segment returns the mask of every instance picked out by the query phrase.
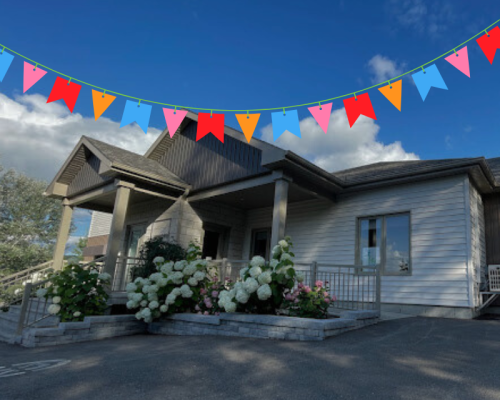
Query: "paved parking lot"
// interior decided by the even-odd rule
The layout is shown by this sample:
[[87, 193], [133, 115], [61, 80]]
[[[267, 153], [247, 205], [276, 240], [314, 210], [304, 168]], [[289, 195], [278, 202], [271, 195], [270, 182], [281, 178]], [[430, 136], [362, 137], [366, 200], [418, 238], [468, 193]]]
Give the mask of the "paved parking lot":
[[50, 348], [26, 349], [0, 343], [0, 368], [0, 377], [16, 363], [22, 373], [0, 378], [0, 396], [1, 400], [50, 399], [60, 400], [121, 399], [325, 399], [500, 399], [500, 320], [466, 321], [419, 318], [409, 318], [383, 322], [376, 326], [352, 332], [317, 343], [288, 342], [240, 338], [137, 336]]

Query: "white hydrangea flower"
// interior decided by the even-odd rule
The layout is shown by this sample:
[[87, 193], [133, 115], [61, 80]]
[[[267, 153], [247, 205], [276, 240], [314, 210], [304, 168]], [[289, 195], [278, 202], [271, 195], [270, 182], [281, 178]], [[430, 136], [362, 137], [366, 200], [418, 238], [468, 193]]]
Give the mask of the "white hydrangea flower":
[[240, 271], [240, 278], [243, 279], [244, 279], [245, 274], [248, 272], [249, 268], [247, 267], [243, 268]]
[[264, 301], [270, 298], [272, 294], [272, 292], [270, 286], [267, 284], [260, 286], [257, 291], [257, 295], [259, 299], [260, 300]]
[[139, 311], [135, 314], [135, 318], [139, 320], [142, 319], [142, 315], [141, 311]]
[[56, 296], [52, 298], [52, 302], [53, 304], [57, 304], [61, 302], [61, 298], [60, 296]]
[[140, 302], [140, 306], [142, 307], [146, 307], [148, 303], [148, 302], [147, 300], [143, 300]]
[[282, 251], [282, 250], [281, 246], [277, 245], [273, 247], [272, 252], [272, 256], [273, 258], [277, 258], [281, 255]]
[[279, 246], [283, 248], [289, 247], [288, 246], [288, 242], [285, 240], [280, 240], [278, 243]]
[[250, 262], [250, 265], [253, 267], [261, 267], [265, 265], [265, 260], [263, 257], [259, 256], [254, 256]]
[[165, 287], [168, 283], [168, 279], [163, 277], [162, 278], [158, 280], [157, 285], [160, 287]]
[[36, 296], [39, 298], [43, 298], [47, 293], [47, 289], [41, 288], [36, 291]]
[[258, 282], [262, 285], [271, 283], [272, 279], [271, 273], [270, 271], [266, 271], [261, 274], [260, 274], [258, 278]]
[[270, 261], [270, 265], [274, 270], [279, 264], [279, 260], [275, 259], [273, 259]]
[[193, 277], [199, 281], [202, 281], [204, 278], [205, 280], [206, 274], [202, 271], [196, 271], [193, 276]]
[[244, 288], [246, 292], [250, 293], [250, 294], [255, 292], [258, 288], [259, 286], [258, 281], [254, 278], [249, 277], [249, 278], [246, 279], [244, 283]]
[[176, 284], [181, 284], [184, 277], [183, 273], [181, 271], [177, 271], [173, 273], [171, 277], [173, 283]]
[[193, 277], [192, 277], [188, 279], [188, 284], [191, 286], [197, 286], [198, 284], [198, 280], [197, 280]]
[[81, 312], [79, 311], [77, 311], [73, 313], [73, 316], [77, 318], [81, 316]]
[[153, 263], [157, 266], [160, 264], [164, 263], [165, 261], [164, 257], [158, 256], [153, 259]]
[[168, 311], [168, 305], [164, 304], [165, 305], [161, 305], [160, 308], [160, 312], [165, 313]]
[[59, 304], [51, 304], [48, 308], [47, 310], [49, 314], [55, 315], [56, 314], [60, 311], [61, 307]]
[[149, 293], [149, 289], [150, 285], [144, 285], [142, 288], [142, 292], [145, 294]]
[[292, 260], [292, 256], [291, 258], [290, 254], [286, 253], [283, 253], [281, 256], [280, 260], [283, 261], [288, 260]]
[[126, 294], [128, 295], [127, 296], [128, 300], [132, 300], [135, 294], [134, 292], [130, 292]]
[[183, 260], [175, 262], [174, 267], [175, 270], [180, 271], [184, 269], [188, 264], [189, 263], [185, 260]]
[[299, 283], [303, 282], [305, 278], [304, 273], [300, 272], [297, 272], [296, 275], [296, 279]]
[[158, 309], [159, 305], [158, 301], [151, 301], [148, 306], [150, 310]]
[[131, 300], [136, 301], [134, 302], [139, 302], [143, 299], [143, 295], [140, 293], [135, 293], [132, 298]]
[[171, 293], [175, 295], [175, 296], [179, 296], [181, 293], [181, 292], [180, 288], [174, 288]]
[[126, 285], [126, 291], [129, 292], [135, 292], [137, 289], [137, 285], [131, 282]]
[[229, 313], [234, 312], [235, 312], [237, 307], [236, 303], [229, 301], [230, 302], [226, 302], [224, 306], [225, 311]]
[[236, 282], [233, 287], [236, 292], [238, 292], [238, 290], [244, 290], [243, 282]]
[[170, 305], [170, 304], [174, 304], [176, 300], [176, 295], [172, 293], [168, 294], [165, 301], [165, 304]]
[[245, 304], [248, 302], [250, 295], [249, 293], [242, 289], [237, 291], [235, 298], [236, 299], [238, 303]]
[[163, 278], [163, 274], [161, 272], [157, 272], [152, 274], [151, 274], [149, 278], [151, 281], [156, 282], [160, 279]]
[[99, 272], [96, 270], [91, 270], [90, 273], [90, 275], [96, 275], [97, 274], [98, 276]]
[[185, 266], [185, 267], [182, 272], [186, 276], [190, 276], [196, 273], [197, 269], [197, 266], [195, 262], [193, 262]]
[[250, 268], [249, 273], [251, 277], [255, 278], [257, 277], [262, 273], [262, 269], [258, 266], [253, 266], [255, 267]]
[[160, 271], [165, 274], [167, 275], [173, 272], [173, 267], [174, 263], [172, 262], [168, 262], [160, 267]]
[[191, 298], [193, 294], [193, 292], [188, 285], [184, 284], [185, 285], [182, 285], [180, 289], [182, 297], [185, 298]]
[[103, 272], [105, 273], [102, 273], [98, 275], [98, 279], [105, 281], [109, 281], [111, 279], [111, 275], [109, 273]]
[[158, 295], [155, 293], [148, 293], [147, 297], [149, 301], [153, 301], [158, 300]]
[[146, 318], [144, 319], [151, 317], [151, 310], [148, 308], [143, 308], [145, 309], [141, 310], [141, 315], [142, 313], [143, 318]]
[[138, 307], [138, 304], [132, 300], [130, 300], [126, 303], [126, 307], [129, 309], [133, 309]]
[[159, 289], [159, 287], [158, 286], [153, 284], [154, 285], [150, 285], [149, 288], [148, 293], [157, 293]]

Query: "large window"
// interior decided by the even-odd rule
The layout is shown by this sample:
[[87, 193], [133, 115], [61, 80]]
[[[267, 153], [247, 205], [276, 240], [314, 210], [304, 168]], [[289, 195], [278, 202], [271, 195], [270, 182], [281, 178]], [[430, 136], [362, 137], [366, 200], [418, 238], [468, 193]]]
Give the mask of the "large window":
[[382, 216], [364, 217], [358, 219], [358, 237], [357, 264], [365, 266], [371, 266], [380, 265], [383, 275], [408, 275], [411, 273], [410, 248], [410, 213], [398, 214]]
[[252, 235], [251, 252], [250, 256], [260, 256], [266, 259], [269, 259], [270, 246], [271, 230], [270, 228], [265, 228], [261, 229], [256, 229], [252, 231]]

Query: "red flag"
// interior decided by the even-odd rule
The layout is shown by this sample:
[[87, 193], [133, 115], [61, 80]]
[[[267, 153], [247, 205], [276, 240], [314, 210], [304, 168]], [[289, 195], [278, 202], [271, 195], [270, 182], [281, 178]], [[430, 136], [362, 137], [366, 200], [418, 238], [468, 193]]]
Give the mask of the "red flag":
[[198, 116], [198, 121], [196, 141], [200, 140], [210, 132], [216, 137], [224, 144], [224, 114], [199, 113]]
[[80, 91], [81, 85], [68, 81], [60, 77], [57, 77], [48, 99], [47, 102], [48, 103], [62, 99], [63, 99], [70, 111], [72, 113]]
[[500, 29], [497, 25], [496, 27], [492, 29], [489, 33], [482, 36], [477, 39], [476, 40], [479, 45], [491, 64], [492, 64], [495, 56], [496, 50], [500, 48]]
[[364, 115], [365, 116], [377, 120], [370, 98], [367, 92], [356, 97], [349, 98], [343, 100], [350, 127], [355, 123], [360, 115]]

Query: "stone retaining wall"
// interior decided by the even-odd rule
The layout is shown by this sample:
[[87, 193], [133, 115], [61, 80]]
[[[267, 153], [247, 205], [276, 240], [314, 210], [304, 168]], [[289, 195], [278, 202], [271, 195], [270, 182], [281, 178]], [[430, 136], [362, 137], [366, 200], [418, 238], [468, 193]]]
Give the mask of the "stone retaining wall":
[[175, 314], [164, 321], [154, 322], [148, 326], [148, 333], [163, 335], [209, 335], [243, 337], [266, 338], [286, 340], [317, 341], [352, 330], [378, 323], [379, 313], [375, 311], [349, 311], [341, 314], [340, 318], [321, 320], [265, 315], [255, 315], [235, 313], [224, 313], [219, 316], [208, 316], [193, 314]]
[[95, 316], [85, 317], [83, 322], [71, 322], [59, 323], [58, 327], [48, 328], [31, 328], [25, 329], [18, 343], [25, 347], [36, 347], [90, 341], [115, 337], [146, 333], [147, 327], [145, 323], [136, 319], [134, 315], [114, 315], [110, 316]]

